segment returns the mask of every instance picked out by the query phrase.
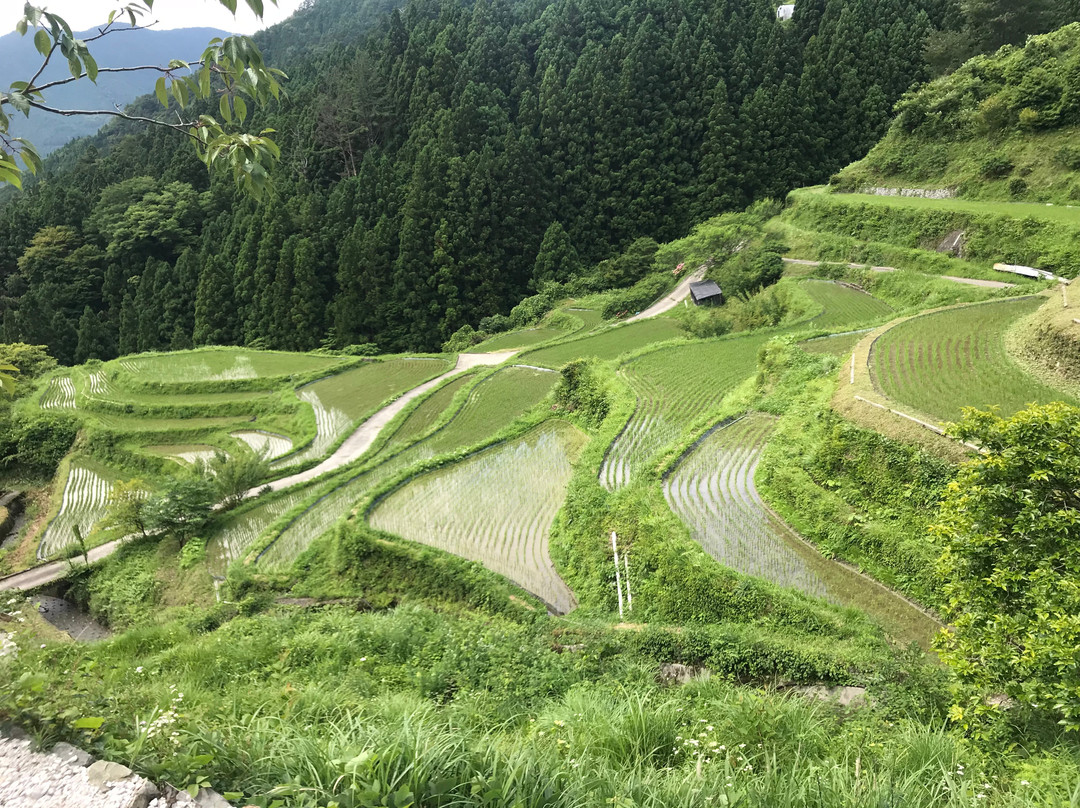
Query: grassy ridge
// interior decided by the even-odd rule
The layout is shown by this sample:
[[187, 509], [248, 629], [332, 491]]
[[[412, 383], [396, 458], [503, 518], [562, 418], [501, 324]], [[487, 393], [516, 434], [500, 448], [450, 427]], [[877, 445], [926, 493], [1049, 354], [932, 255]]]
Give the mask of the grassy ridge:
[[966, 255], [968, 260], [988, 264], [1003, 262], [1034, 266], [1074, 278], [1080, 263], [1080, 209], [1051, 206], [957, 200], [935, 200], [851, 194], [828, 194], [819, 189], [802, 189], [789, 195], [790, 210], [784, 215], [787, 220], [804, 229], [832, 233], [865, 242], [883, 242], [907, 249], [934, 249], [950, 233], [963, 230], [966, 235]]

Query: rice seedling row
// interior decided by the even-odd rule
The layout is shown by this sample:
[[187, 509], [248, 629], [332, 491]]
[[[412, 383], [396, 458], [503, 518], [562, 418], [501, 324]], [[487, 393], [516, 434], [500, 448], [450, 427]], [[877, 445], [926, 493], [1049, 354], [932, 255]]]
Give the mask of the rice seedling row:
[[385, 454], [392, 451], [396, 448], [407, 444], [426, 433], [450, 405], [454, 397], [461, 388], [475, 380], [472, 376], [463, 375], [447, 383], [424, 399], [410, 414], [390, 438], [381, 453]]
[[830, 330], [842, 328], [852, 328], [891, 316], [895, 312], [889, 305], [863, 291], [838, 283], [822, 280], [806, 280], [801, 283], [801, 287], [814, 301], [823, 306], [823, 311], [809, 321], [809, 325], [817, 328]]
[[843, 357], [850, 355], [856, 344], [866, 335], [867, 331], [859, 331], [810, 340], [799, 343], [799, 347], [808, 353], [817, 354], [826, 354]]
[[567, 332], [561, 329], [550, 327], [540, 327], [536, 328], [525, 329], [497, 335], [468, 350], [479, 352], [491, 352], [521, 348], [530, 347], [554, 338], [567, 335]]
[[77, 525], [86, 538], [96, 523], [106, 515], [109, 497], [114, 482], [92, 469], [73, 463], [70, 468], [63, 492], [59, 510], [44, 532], [37, 553], [40, 559], [50, 557], [76, 541], [74, 529]]
[[768, 579], [783, 586], [793, 587], [816, 596], [827, 595], [825, 583], [784, 540], [782, 528], [763, 507], [752, 479], [763, 447], [773, 427], [772, 420], [766, 416], [754, 414], [719, 430], [705, 440], [664, 483], [664, 493], [669, 504], [688, 526], [694, 539], [719, 562], [740, 572]]
[[73, 380], [66, 376], [52, 379], [42, 397], [41, 404], [42, 409], [74, 409], [76, 405], [76, 390]]
[[671, 339], [684, 335], [678, 321], [668, 318], [660, 317], [640, 321], [635, 323], [610, 329], [599, 333], [524, 354], [518, 358], [523, 363], [559, 369], [569, 362], [581, 358], [593, 357], [603, 360], [612, 360], [623, 354], [653, 343]]
[[444, 359], [415, 358], [369, 363], [311, 384], [298, 391], [298, 397], [313, 408], [316, 421], [316, 436], [310, 444], [294, 454], [281, 458], [274, 465], [275, 469], [320, 458], [354, 428], [358, 420], [368, 415], [380, 404], [389, 398], [406, 392], [441, 371], [449, 369], [449, 363]]
[[678, 439], [701, 414], [717, 407], [726, 395], [755, 371], [759, 349], [769, 338], [758, 334], [740, 338], [688, 344], [664, 349], [640, 357], [626, 366], [625, 375], [638, 400], [637, 409], [624, 430], [611, 447], [601, 468], [600, 480], [610, 491], [623, 486], [663, 449]]
[[903, 644], [915, 641], [926, 647], [939, 627], [932, 619], [898, 596], [840, 564], [825, 557], [804, 542], [765, 507], [753, 481], [761, 453], [774, 425], [771, 416], [754, 413], [707, 436], [664, 482], [664, 495], [673, 511], [686, 523], [694, 539], [718, 562], [733, 569], [845, 605], [859, 608], [882, 622], [888, 632]]
[[158, 445], [144, 447], [143, 451], [159, 456], [171, 459], [185, 465], [200, 462], [209, 462], [215, 454], [222, 451], [214, 446], [203, 444], [172, 444], [170, 445]]
[[275, 459], [291, 451], [293, 446], [292, 440], [284, 435], [258, 430], [241, 430], [230, 433], [231, 436], [241, 441], [259, 455], [265, 454], [268, 459]]
[[[259, 563], [271, 568], [281, 568], [288, 565], [316, 539], [352, 510], [357, 502], [382, 483], [408, 468], [434, 456], [473, 445], [498, 432], [541, 401], [555, 383], [557, 374], [518, 367], [508, 367], [493, 374], [479, 383], [451, 421], [438, 431], [402, 450], [400, 444], [390, 443], [374, 457], [379, 464], [350, 480], [312, 505], [281, 533], [260, 558]], [[433, 413], [441, 413], [452, 396], [442, 387], [429, 400], [432, 406], [425, 408], [427, 401], [411, 413], [398, 432], [408, 435], [421, 435], [434, 420]]]
[[174, 383], [210, 382], [290, 375], [321, 370], [330, 370], [344, 361], [339, 358], [308, 354], [230, 348], [226, 349], [198, 350], [129, 358], [119, 362], [120, 367], [129, 373], [138, 375], [144, 381]]
[[566, 422], [547, 422], [522, 438], [486, 450], [451, 467], [420, 476], [381, 502], [369, 517], [373, 526], [478, 562], [512, 580], [563, 613], [575, 606], [574, 596], [555, 571], [548, 550], [548, 536], [553, 519], [564, 498], [574, 463], [587, 437]]
[[1032, 402], [1044, 403], [1059, 400], [1075, 403], [1073, 398], [1041, 382], [1009, 357], [1005, 344], [1005, 333], [1017, 319], [1032, 312], [1043, 302], [1041, 298], [1028, 298], [946, 310], [905, 321], [885, 332], [877, 341], [871, 353], [871, 369], [874, 383], [883, 394], [903, 405], [944, 421], [960, 419], [962, 407], [969, 406], [984, 409], [997, 405], [1002, 416], [1008, 416]]
[[300, 488], [292, 490], [256, 506], [242, 513], [227, 518], [222, 528], [218, 530], [208, 543], [207, 548], [208, 565], [212, 574], [219, 577], [224, 576], [230, 563], [242, 557], [246, 552], [274, 522], [302, 500], [306, 489]]

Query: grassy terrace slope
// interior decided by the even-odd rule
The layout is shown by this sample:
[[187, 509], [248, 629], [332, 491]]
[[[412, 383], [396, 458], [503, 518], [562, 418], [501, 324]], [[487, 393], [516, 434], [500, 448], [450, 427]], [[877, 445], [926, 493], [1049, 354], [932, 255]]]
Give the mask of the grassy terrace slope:
[[909, 319], [890, 329], [880, 336], [873, 347], [870, 359], [874, 382], [881, 392], [900, 404], [944, 421], [960, 419], [961, 407], [970, 406], [983, 409], [996, 405], [1005, 417], [1032, 402], [1045, 403], [1056, 400], [1076, 401], [1060, 391], [1043, 384], [1009, 357], [1005, 344], [1006, 331], [1020, 318], [1033, 312], [1044, 302], [1042, 298], [1026, 298], [950, 309]]
[[550, 421], [520, 439], [491, 448], [460, 463], [419, 477], [381, 502], [369, 517], [374, 527], [463, 556], [507, 577], [563, 613], [575, 606], [573, 595], [555, 571], [547, 549], [549, 529], [565, 496], [572, 471], [572, 466], [588, 437], [566, 422]]
[[951, 232], [965, 232], [965, 254], [968, 261], [987, 265], [1002, 262], [1035, 266], [1073, 278], [1080, 267], [1080, 207], [953, 199], [937, 200], [850, 193], [829, 193], [823, 188], [795, 190], [789, 197], [790, 208], [784, 218], [799, 228], [828, 233], [865, 242], [880, 242], [907, 249], [935, 249]]

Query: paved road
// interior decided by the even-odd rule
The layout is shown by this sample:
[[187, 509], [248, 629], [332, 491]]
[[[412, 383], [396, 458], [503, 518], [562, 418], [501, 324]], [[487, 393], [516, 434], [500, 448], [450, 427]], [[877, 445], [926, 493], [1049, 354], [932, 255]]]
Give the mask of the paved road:
[[[65, 560], [51, 562], [28, 569], [24, 571], [0, 578], [0, 590], [26, 590], [33, 589], [46, 585], [62, 578], [68, 570], [71, 562]], [[112, 554], [119, 546], [122, 540], [115, 540], [87, 551], [90, 563], [98, 561]], [[82, 564], [82, 558], [73, 559], [75, 564]]]
[[[276, 491], [307, 482], [356, 460], [368, 450], [384, 427], [411, 402], [450, 377], [475, 367], [498, 365], [513, 356], [516, 350], [478, 354], [459, 354], [457, 363], [453, 369], [409, 391], [367, 419], [325, 460], [309, 470], [278, 479], [268, 485]], [[67, 560], [46, 563], [0, 579], [0, 590], [28, 590], [38, 588], [63, 578], [70, 566]], [[90, 550], [88, 554], [90, 563], [94, 563], [112, 554], [124, 539], [119, 539]], [[245, 493], [249, 497], [261, 490], [262, 486]]]
[[[336, 470], [358, 459], [369, 449], [385, 426], [411, 402], [429, 391], [450, 377], [475, 367], [497, 365], [514, 355], [516, 350], [481, 354], [459, 354], [457, 363], [453, 369], [412, 389], [375, 413], [365, 421], [329, 456], [317, 465], [305, 471], [284, 477], [269, 483], [271, 490], [278, 491], [313, 480], [323, 475]], [[244, 497], [252, 496], [267, 486], [262, 486], [245, 492]]]
[[702, 280], [706, 269], [702, 267], [689, 275], [669, 294], [633, 317], [627, 319], [625, 323], [630, 323], [656, 316], [672, 309], [690, 295], [690, 284]]
[[[1015, 288], [1015, 284], [999, 281], [958, 277], [954, 276], [942, 276], [926, 275], [926, 277], [939, 277], [943, 279], [962, 284], [994, 289]], [[893, 272], [898, 271], [896, 267], [880, 266], [868, 266], [864, 264], [848, 263], [847, 267], [856, 269], [865, 268], [875, 272]], [[783, 262], [796, 265], [816, 267], [828, 262], [800, 259], [783, 258]]]

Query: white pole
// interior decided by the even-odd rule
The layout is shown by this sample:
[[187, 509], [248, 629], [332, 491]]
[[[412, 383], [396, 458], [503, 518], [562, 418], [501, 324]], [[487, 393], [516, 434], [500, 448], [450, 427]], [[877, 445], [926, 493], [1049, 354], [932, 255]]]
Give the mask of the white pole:
[[855, 382], [855, 356], [854, 351], [851, 358], [850, 379], [850, 383], [852, 386]]
[[623, 619], [623, 603], [622, 590], [619, 566], [619, 559], [617, 551], [617, 538], [616, 533], [612, 530], [611, 537], [613, 550], [616, 579], [616, 584], [618, 596], [619, 611], [620, 619]]
[[630, 587], [630, 576], [628, 562], [628, 553], [624, 551], [623, 559], [625, 575], [625, 582], [627, 602], [627, 607], [628, 611], [632, 611], [632, 599]]
[[1068, 308], [1067, 289], [1067, 284], [1063, 282], [1064, 283], [1060, 283], [1063, 297], [1063, 308]]

